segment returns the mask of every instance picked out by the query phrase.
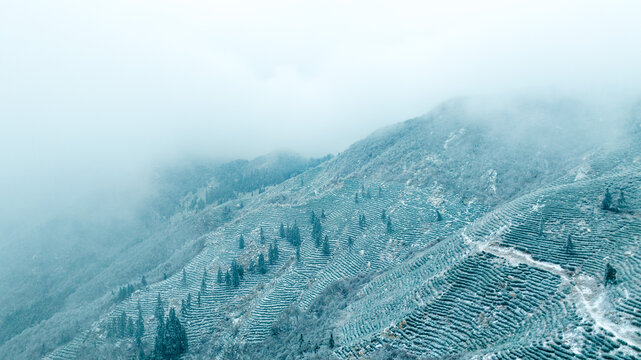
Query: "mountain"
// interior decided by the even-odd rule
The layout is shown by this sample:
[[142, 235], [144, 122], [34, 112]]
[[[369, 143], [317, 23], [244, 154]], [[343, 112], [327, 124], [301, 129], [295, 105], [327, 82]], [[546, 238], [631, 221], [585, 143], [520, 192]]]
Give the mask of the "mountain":
[[[96, 318], [72, 339], [46, 355], [47, 359], [135, 357], [139, 350], [132, 336], [113, 336], [113, 325], [121, 318], [137, 319], [139, 305], [144, 321], [143, 352], [152, 353], [158, 325], [155, 314], [159, 304], [165, 314], [173, 307], [184, 327], [189, 346], [186, 358], [251, 359], [453, 358], [504, 359], [578, 358], [631, 359], [641, 357], [640, 204], [639, 118], [634, 108], [620, 118], [605, 118], [585, 103], [568, 98], [523, 98], [502, 102], [466, 98], [450, 100], [423, 116], [379, 130], [333, 158], [324, 159], [277, 178], [257, 165], [247, 172], [234, 163], [196, 190], [181, 195], [162, 231], [145, 244], [173, 242], [162, 238], [180, 238], [180, 244], [163, 250], [149, 245], [143, 250], [117, 256], [103, 272], [106, 276], [158, 250], [174, 266], [156, 266], [154, 279], [117, 299], [108, 294], [90, 303]], [[38, 329], [31, 328], [3, 344], [4, 354], [19, 354], [19, 342], [35, 338]], [[228, 197], [223, 190], [237, 179], [253, 188]], [[53, 329], [61, 320], [53, 317], [41, 329]], [[218, 269], [232, 280], [218, 282]], [[200, 233], [192, 230], [195, 224], [207, 224]], [[255, 179], [274, 179], [257, 187]], [[261, 253], [266, 262], [263, 269], [258, 265]], [[269, 157], [255, 164], [271, 164]], [[88, 306], [78, 301], [80, 313]], [[167, 278], [157, 276], [166, 268]]]

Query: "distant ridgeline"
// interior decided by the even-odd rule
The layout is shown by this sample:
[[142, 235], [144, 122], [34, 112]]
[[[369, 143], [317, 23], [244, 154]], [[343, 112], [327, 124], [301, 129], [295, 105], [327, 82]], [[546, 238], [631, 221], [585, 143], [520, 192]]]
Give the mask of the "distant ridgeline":
[[[172, 216], [177, 232], [188, 223], [214, 223], [200, 240], [203, 244], [184, 265], [152, 280], [140, 273], [133, 289], [121, 283], [98, 319], [72, 339], [46, 355], [47, 359], [137, 358], [267, 359], [440, 358], [513, 359], [641, 359], [641, 159], [637, 137], [611, 139], [607, 130], [596, 137], [577, 120], [585, 114], [580, 104], [566, 101], [519, 103], [508, 111], [478, 113], [465, 99], [444, 103], [429, 114], [380, 130], [333, 158], [317, 162], [301, 171], [236, 170], [237, 163], [198, 190], [182, 195], [180, 212]], [[639, 127], [634, 116], [621, 126]], [[521, 126], [518, 119], [538, 119]], [[493, 124], [484, 118], [499, 118]]]

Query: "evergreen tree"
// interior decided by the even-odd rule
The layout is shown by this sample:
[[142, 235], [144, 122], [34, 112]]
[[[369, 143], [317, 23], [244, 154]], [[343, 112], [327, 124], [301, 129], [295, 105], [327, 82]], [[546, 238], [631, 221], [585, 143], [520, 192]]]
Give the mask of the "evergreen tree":
[[127, 320], [127, 316], [124, 310], [123, 310], [120, 316], [118, 324], [118, 335], [121, 337], [125, 337], [126, 335]]
[[387, 224], [386, 229], [387, 233], [392, 233], [393, 230], [392, 225], [391, 217], [388, 216], [387, 220]]
[[273, 253], [273, 248], [272, 244], [269, 245], [268, 254], [268, 260], [270, 265], [273, 265], [275, 261], [274, 252]]
[[167, 272], [163, 273], [163, 280], [167, 280], [167, 273], [165, 273]]
[[222, 284], [223, 280], [223, 274], [221, 269], [219, 265], [217, 275], [217, 282], [219, 285]]
[[569, 233], [565, 246], [565, 252], [569, 254], [572, 254], [574, 249], [574, 245], [573, 244], [571, 235]]
[[314, 224], [316, 220], [316, 216], [314, 211], [312, 209], [310, 220], [310, 224]]
[[262, 253], [260, 253], [258, 259], [258, 270], [261, 274], [265, 274], [267, 271], [267, 270], [264, 257]]
[[279, 234], [281, 238], [285, 238], [285, 231], [283, 223], [281, 223], [280, 226], [279, 230]]
[[333, 335], [333, 333], [330, 334], [329, 345], [330, 349], [333, 349], [335, 347], [335, 343]]
[[312, 229], [312, 238], [314, 239], [314, 243], [317, 248], [321, 245], [322, 235], [322, 226], [319, 219], [316, 219]]
[[264, 232], [263, 227], [260, 227], [260, 241], [263, 245], [265, 243], [266, 239], [264, 235]]
[[244, 249], [245, 245], [245, 243], [243, 235], [240, 235], [239, 242], [239, 249]]
[[381, 219], [384, 223], [386, 220], [386, 212], [384, 208], [382, 211], [381, 218]]
[[182, 276], [182, 285], [185, 286], [187, 285], [187, 278], [186, 271], [183, 267]]
[[278, 243], [275, 241], [274, 240], [273, 253], [274, 261], [277, 261], [279, 257], [279, 252]]
[[232, 278], [230, 273], [229, 270], [227, 270], [225, 276], [225, 282], [227, 286], [231, 286], [232, 284]]
[[188, 344], [186, 332], [180, 321], [176, 315], [175, 310], [172, 308], [169, 313], [166, 324], [166, 330], [165, 347], [166, 351], [164, 359], [177, 359], [184, 353], [188, 351]]
[[355, 193], [355, 197], [354, 200], [355, 198], [355, 203], [357, 204], [359, 203], [358, 194], [359, 193]]
[[188, 293], [187, 302], [186, 304], [188, 309], [191, 308], [192, 298], [191, 293], [192, 292]]
[[127, 325], [126, 336], [130, 338], [134, 336], [135, 332], [135, 326], [132, 318], [131, 317], [127, 317]]
[[348, 236], [348, 246], [351, 247], [352, 247], [354, 242], [352, 236]]
[[160, 293], [158, 293], [154, 315], [156, 320], [158, 321], [162, 321], [164, 318], [164, 310], [162, 302], [160, 295]]
[[607, 263], [606, 266], [604, 281], [605, 286], [607, 286], [611, 284], [616, 284], [617, 280], [616, 276], [617, 272], [615, 268], [610, 265], [610, 263]]
[[606, 191], [603, 199], [601, 205], [602, 210], [613, 211], [612, 202], [612, 197], [610, 193], [609, 188], [606, 188]]
[[141, 306], [140, 302], [139, 300], [137, 305], [138, 315], [135, 327], [135, 340], [138, 347], [142, 347], [142, 339], [144, 335], [144, 318], [143, 318]]
[[378, 197], [380, 198], [382, 195], [382, 189], [380, 185], [378, 188]]
[[187, 312], [187, 307], [185, 299], [181, 299], [181, 314], [184, 316]]
[[240, 283], [240, 277], [237, 264], [235, 260], [233, 262], [232, 260], [231, 271], [231, 283], [233, 287], [238, 287]]
[[141, 283], [142, 287], [146, 287], [147, 283], [145, 276], [143, 275], [141, 279]]
[[202, 280], [201, 285], [200, 291], [203, 293], [206, 291], [207, 287], [207, 273], [206, 268], [204, 271]]
[[327, 256], [330, 255], [330, 247], [328, 237], [326, 234], [323, 244], [323, 254]]
[[238, 264], [237, 270], [239, 275], [240, 280], [243, 280], [244, 278], [244, 269], [242, 265]]
[[436, 213], [436, 219], [437, 221], [441, 221], [442, 220], [442, 216], [440, 212], [439, 212], [437, 208]]
[[325, 219], [326, 217], [324, 210], [323, 208], [321, 211], [321, 219]]
[[301, 259], [300, 247], [299, 245], [297, 248], [296, 246], [296, 259], [299, 263]]

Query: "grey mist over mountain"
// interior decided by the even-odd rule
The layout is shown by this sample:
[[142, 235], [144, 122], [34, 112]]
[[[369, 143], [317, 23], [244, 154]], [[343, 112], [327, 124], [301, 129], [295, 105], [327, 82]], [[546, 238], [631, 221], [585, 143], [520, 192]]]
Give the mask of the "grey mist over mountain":
[[0, 243], [0, 355], [12, 359], [542, 359], [633, 359], [641, 356], [641, 221], [641, 76], [637, 3], [538, 2], [533, 4], [455, 2], [437, 5], [407, 2], [241, 3], [150, 1], [10, 3], [0, 5]]

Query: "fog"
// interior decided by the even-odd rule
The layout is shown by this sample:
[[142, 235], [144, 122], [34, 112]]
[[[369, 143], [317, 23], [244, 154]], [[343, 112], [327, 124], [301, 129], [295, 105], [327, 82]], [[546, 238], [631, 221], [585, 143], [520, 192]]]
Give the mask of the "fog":
[[433, 2], [327, 1], [317, 3], [286, 1], [255, 2], [183, 1], [61, 1], [2, 1], [0, 7], [0, 229], [5, 234], [16, 227], [73, 209], [74, 205], [98, 194], [112, 194], [99, 207], [121, 209], [120, 199], [134, 200], [144, 195], [151, 169], [196, 157], [219, 159], [249, 158], [280, 149], [292, 150], [311, 157], [337, 152], [382, 126], [423, 114], [442, 101], [459, 96], [490, 96], [523, 92], [568, 94], [608, 104], [635, 99], [641, 93], [640, 2], [541, 1], [529, 3], [506, 1]]

